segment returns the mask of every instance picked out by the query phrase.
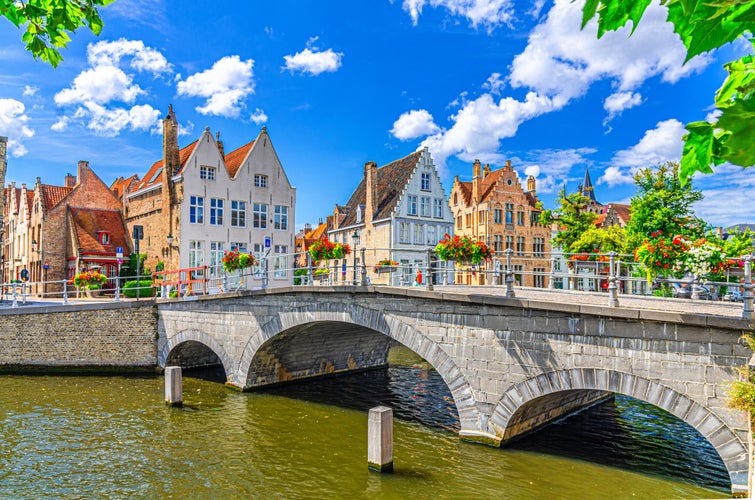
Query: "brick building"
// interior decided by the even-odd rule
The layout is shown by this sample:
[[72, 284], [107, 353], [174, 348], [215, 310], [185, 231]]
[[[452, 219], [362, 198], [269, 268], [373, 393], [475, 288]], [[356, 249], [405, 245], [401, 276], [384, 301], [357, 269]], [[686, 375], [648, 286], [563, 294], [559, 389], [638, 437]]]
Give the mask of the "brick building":
[[[265, 127], [254, 140], [227, 154], [218, 133], [214, 138], [207, 127], [196, 141], [182, 148], [178, 147], [178, 122], [171, 106], [163, 122], [163, 158], [153, 164], [144, 176], [137, 182], [128, 179], [116, 181], [113, 187], [119, 192], [124, 192], [124, 214], [130, 234], [135, 226], [143, 226], [143, 235], [139, 251], [147, 256], [145, 266], [154, 270], [159, 261], [164, 262], [166, 271], [210, 265], [209, 278], [217, 277], [224, 252], [235, 249], [255, 254], [260, 261], [266, 256], [269, 273], [269, 286], [286, 286], [292, 284], [296, 190], [290, 184]], [[246, 286], [261, 286], [261, 273], [246, 282]], [[201, 272], [196, 272], [195, 277], [203, 276]]]
[[[328, 238], [332, 241], [350, 244], [355, 253], [336, 265], [346, 266], [346, 275], [352, 280], [354, 263], [361, 267], [361, 248], [365, 248], [365, 263], [371, 283], [397, 285], [402, 282], [408, 284], [415, 279], [418, 271], [425, 272], [426, 266], [427, 249], [432, 248], [443, 235], [452, 231], [453, 221], [437, 171], [428, 149], [424, 148], [405, 157], [378, 168], [374, 162], [366, 162], [362, 179], [345, 206], [336, 205], [333, 215], [329, 217]], [[378, 261], [389, 259], [401, 263], [401, 272], [382, 275], [374, 274], [373, 269]], [[437, 273], [445, 272], [446, 263], [433, 259], [430, 264]]]
[[550, 268], [550, 229], [539, 224], [540, 207], [536, 192], [535, 178], [531, 176], [527, 179], [527, 191], [523, 189], [519, 178], [509, 160], [503, 168], [492, 171], [489, 165], [482, 166], [477, 159], [473, 165], [473, 178], [471, 182], [462, 182], [456, 175], [449, 202], [455, 221], [455, 234], [481, 240], [494, 250], [494, 261], [474, 268], [462, 268], [457, 270], [457, 282], [469, 284], [494, 284], [493, 271], [497, 269], [504, 270], [506, 261], [504, 251], [510, 247], [514, 252], [512, 260], [516, 281], [525, 286], [545, 287], [547, 280], [547, 274]]
[[[24, 183], [19, 189], [13, 183], [5, 189], [5, 227], [3, 281], [19, 279], [24, 268], [28, 269], [32, 293], [47, 293], [62, 290], [62, 281], [72, 278], [78, 271], [96, 269], [110, 277], [117, 275], [116, 248], [122, 246], [126, 257], [129, 253], [129, 244], [120, 210], [120, 201], [91, 169], [87, 161], [79, 161], [77, 176], [67, 174], [63, 186], [43, 184], [38, 177], [32, 191]], [[56, 281], [59, 283], [44, 287], [41, 281]]]

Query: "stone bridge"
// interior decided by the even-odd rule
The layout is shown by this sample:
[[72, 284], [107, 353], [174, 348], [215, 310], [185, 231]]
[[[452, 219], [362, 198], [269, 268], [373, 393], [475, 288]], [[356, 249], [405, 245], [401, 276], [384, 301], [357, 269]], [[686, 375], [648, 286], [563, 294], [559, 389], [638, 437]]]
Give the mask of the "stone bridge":
[[749, 472], [747, 419], [743, 412], [726, 408], [728, 383], [738, 378], [738, 368], [749, 364], [751, 353], [739, 338], [749, 328], [747, 321], [734, 317], [503, 297], [485, 293], [476, 294], [379, 287], [299, 287], [199, 297], [195, 300], [158, 301], [158, 364], [190, 367], [221, 363], [229, 384], [241, 390], [386, 365], [389, 348], [400, 343], [417, 353], [437, 370], [451, 391], [458, 411], [462, 438], [497, 446], [579, 408], [619, 392], [667, 410], [699, 431], [717, 450], [730, 475], [733, 493], [747, 492]]

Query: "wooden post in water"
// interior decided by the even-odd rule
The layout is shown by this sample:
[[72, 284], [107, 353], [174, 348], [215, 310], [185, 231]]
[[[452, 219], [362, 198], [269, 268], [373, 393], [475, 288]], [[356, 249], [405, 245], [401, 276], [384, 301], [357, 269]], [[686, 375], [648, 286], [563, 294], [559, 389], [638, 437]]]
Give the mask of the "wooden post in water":
[[393, 410], [385, 406], [379, 406], [369, 410], [368, 431], [368, 468], [381, 472], [391, 472], [393, 469]]
[[175, 406], [182, 406], [182, 370], [180, 366], [171, 366], [165, 368], [165, 399], [166, 403]]

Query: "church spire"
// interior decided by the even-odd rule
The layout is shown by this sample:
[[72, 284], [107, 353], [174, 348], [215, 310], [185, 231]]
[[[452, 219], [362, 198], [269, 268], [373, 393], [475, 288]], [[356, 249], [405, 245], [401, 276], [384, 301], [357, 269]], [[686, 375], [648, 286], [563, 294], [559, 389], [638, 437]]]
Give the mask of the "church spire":
[[589, 173], [589, 169], [586, 167], [584, 180], [580, 188], [580, 194], [586, 197], [590, 200], [591, 204], [598, 204], [594, 192], [594, 190]]

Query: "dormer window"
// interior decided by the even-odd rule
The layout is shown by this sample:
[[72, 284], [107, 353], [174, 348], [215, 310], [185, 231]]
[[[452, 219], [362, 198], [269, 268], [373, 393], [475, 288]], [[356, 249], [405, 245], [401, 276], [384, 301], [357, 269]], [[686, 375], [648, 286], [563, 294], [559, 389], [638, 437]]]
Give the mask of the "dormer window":
[[357, 222], [362, 222], [363, 220], [363, 207], [362, 205], [358, 205], [357, 207], [356, 216]]
[[215, 167], [207, 166], [200, 166], [200, 179], [207, 180], [215, 180], [216, 176], [216, 171]]
[[96, 234], [98, 234], [98, 239], [100, 244], [105, 245], [109, 245], [110, 243], [110, 233], [105, 231], [100, 231]]

